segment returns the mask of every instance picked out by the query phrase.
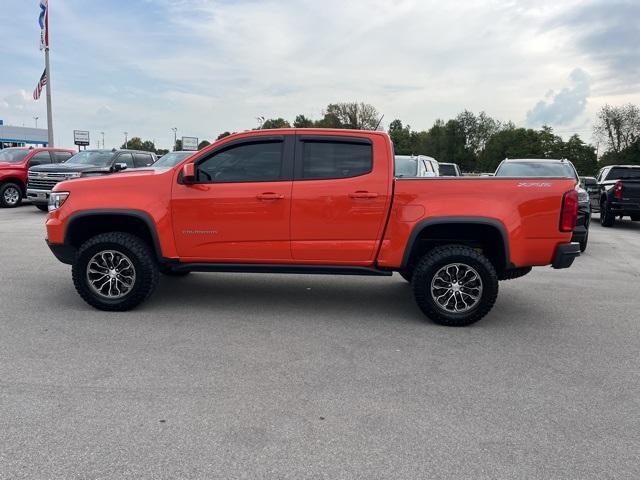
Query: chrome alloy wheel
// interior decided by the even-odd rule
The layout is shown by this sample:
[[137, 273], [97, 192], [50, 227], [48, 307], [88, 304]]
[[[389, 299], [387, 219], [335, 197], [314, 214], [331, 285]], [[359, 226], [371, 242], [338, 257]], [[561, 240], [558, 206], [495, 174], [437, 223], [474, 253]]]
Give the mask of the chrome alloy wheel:
[[3, 194], [4, 200], [7, 205], [16, 205], [18, 202], [21, 194], [17, 187], [10, 186], [5, 189]]
[[93, 292], [102, 297], [108, 299], [117, 299], [125, 296], [131, 291], [135, 283], [136, 275], [135, 268], [132, 261], [128, 257], [122, 253], [114, 250], [105, 250], [97, 253], [91, 258], [87, 265], [86, 274], [87, 280], [90, 287]]
[[439, 308], [449, 313], [459, 313], [466, 312], [477, 306], [481, 299], [483, 288], [482, 279], [476, 270], [470, 266], [462, 263], [451, 263], [439, 269], [432, 279], [430, 292], [433, 300]]

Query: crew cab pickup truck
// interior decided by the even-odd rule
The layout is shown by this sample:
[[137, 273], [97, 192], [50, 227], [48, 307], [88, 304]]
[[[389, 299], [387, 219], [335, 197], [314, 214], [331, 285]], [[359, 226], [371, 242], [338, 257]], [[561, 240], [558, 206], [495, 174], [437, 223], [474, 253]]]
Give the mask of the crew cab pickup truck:
[[600, 222], [603, 227], [610, 227], [614, 225], [616, 217], [621, 218], [628, 215], [632, 221], [640, 221], [640, 166], [624, 165], [614, 165], [602, 168], [597, 175], [597, 180], [600, 192], [596, 198], [592, 198], [592, 202], [597, 201], [597, 205], [592, 205], [596, 211], [600, 211]]
[[62, 164], [37, 166], [29, 169], [28, 175], [27, 196], [33, 205], [43, 210], [47, 210], [49, 194], [54, 185], [61, 181], [88, 176], [99, 176], [121, 171], [128, 168], [138, 168], [152, 165], [157, 159], [155, 154], [147, 151], [127, 150], [113, 150], [84, 150], [75, 154]]
[[59, 260], [72, 265], [72, 279], [80, 296], [89, 304], [101, 310], [129, 311], [151, 295], [161, 274], [182, 275], [192, 271], [367, 275], [388, 276], [397, 271], [410, 278], [416, 302], [427, 317], [440, 324], [455, 326], [472, 324], [489, 312], [497, 299], [499, 279], [511, 278], [535, 266], [569, 267], [579, 254], [579, 244], [570, 242], [579, 203], [573, 178], [526, 179], [497, 178], [394, 178], [393, 145], [385, 132], [323, 129], [279, 129], [245, 132], [225, 137], [171, 168], [130, 171], [99, 178], [83, 178], [57, 184], [51, 193], [46, 227], [49, 247]]
[[52, 148], [15, 147], [0, 150], [0, 206], [5, 208], [18, 207], [26, 195], [27, 173], [29, 168], [33, 166], [64, 162], [73, 155], [73, 151], [65, 149]]

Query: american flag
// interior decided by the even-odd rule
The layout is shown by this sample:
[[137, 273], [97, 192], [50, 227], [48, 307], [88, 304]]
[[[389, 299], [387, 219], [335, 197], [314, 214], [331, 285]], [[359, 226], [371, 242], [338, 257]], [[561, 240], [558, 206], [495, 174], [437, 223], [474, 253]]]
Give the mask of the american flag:
[[42, 90], [47, 83], [47, 74], [46, 69], [45, 69], [42, 74], [38, 83], [33, 93], [33, 99], [37, 101], [40, 97]]

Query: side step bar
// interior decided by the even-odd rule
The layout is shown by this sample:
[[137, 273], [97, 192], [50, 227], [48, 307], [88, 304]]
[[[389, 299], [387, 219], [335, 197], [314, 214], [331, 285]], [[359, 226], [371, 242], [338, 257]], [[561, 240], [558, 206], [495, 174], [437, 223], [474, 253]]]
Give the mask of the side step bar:
[[353, 275], [376, 276], [391, 276], [393, 272], [390, 270], [382, 270], [374, 268], [351, 266], [302, 265], [274, 264], [243, 264], [221, 263], [172, 263], [166, 266], [177, 272], [226, 272], [249, 273], [276, 273], [299, 274]]

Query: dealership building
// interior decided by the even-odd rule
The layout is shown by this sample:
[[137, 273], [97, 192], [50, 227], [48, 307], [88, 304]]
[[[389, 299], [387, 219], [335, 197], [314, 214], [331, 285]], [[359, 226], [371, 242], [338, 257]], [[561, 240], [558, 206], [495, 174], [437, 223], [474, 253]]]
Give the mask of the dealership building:
[[48, 146], [48, 133], [47, 129], [33, 128], [23, 127], [4, 125], [1, 119], [0, 121], [0, 149], [4, 148], [20, 146], [36, 146], [40, 145], [44, 146]]

